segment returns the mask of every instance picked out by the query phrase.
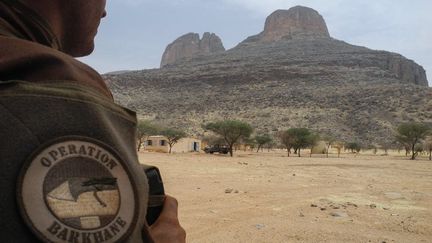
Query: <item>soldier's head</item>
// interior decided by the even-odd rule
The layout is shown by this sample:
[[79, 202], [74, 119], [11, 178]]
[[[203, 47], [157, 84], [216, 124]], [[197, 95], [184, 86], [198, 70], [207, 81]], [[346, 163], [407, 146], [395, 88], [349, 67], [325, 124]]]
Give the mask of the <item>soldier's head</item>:
[[94, 50], [94, 41], [101, 19], [106, 16], [105, 5], [106, 7], [106, 0], [19, 0], [40, 15], [50, 26], [61, 45], [63, 52], [75, 57], [80, 57], [88, 55]]

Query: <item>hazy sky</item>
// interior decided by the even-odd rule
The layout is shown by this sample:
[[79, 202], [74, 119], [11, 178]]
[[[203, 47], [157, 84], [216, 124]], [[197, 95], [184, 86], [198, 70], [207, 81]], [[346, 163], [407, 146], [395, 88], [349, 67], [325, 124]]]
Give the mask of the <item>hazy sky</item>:
[[429, 83], [432, 84], [432, 13], [432, 1], [427, 0], [273, 0], [108, 0], [107, 12], [108, 16], [102, 22], [96, 42], [96, 49], [92, 56], [81, 59], [102, 73], [121, 70], [133, 70], [153, 68], [159, 67], [161, 57], [166, 46], [184, 33], [194, 32], [198, 33], [213, 32], [220, 36], [226, 49], [232, 48], [247, 37], [262, 32], [266, 17], [277, 9], [287, 9], [297, 5], [301, 5], [313, 8], [320, 12], [326, 20], [331, 36], [349, 43], [368, 47], [374, 49], [391, 51], [399, 53], [423, 66], [427, 70]]

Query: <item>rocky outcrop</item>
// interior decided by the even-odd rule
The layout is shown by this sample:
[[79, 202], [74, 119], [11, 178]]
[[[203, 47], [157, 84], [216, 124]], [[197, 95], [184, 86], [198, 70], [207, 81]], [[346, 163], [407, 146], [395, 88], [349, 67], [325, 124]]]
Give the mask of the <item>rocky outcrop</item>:
[[258, 35], [250, 37], [245, 42], [271, 42], [278, 41], [282, 39], [323, 38], [329, 38], [330, 36], [325, 20], [318, 12], [310, 8], [301, 6], [297, 6], [286, 10], [278, 10], [272, 13], [266, 20], [264, 31]]
[[[268, 18], [265, 31], [232, 49], [207, 55], [186, 58], [160, 69], [145, 70], [105, 76], [117, 102], [136, 111], [143, 117], [187, 130], [192, 135], [201, 136], [204, 132], [201, 125], [208, 122], [223, 119], [238, 119], [250, 122], [259, 132], [275, 134], [280, 130], [292, 127], [307, 127], [333, 136], [346, 141], [361, 141], [369, 145], [375, 143], [390, 142], [394, 140], [393, 129], [402, 122], [413, 121], [432, 123], [432, 89], [428, 87], [425, 70], [413, 61], [395, 53], [372, 50], [365, 47], [356, 46], [329, 37], [327, 29], [319, 14], [312, 10], [296, 6], [294, 10], [278, 11]], [[184, 43], [195, 43], [191, 49], [195, 54], [205, 46], [209, 46], [206, 36], [200, 41], [198, 35], [191, 34]], [[181, 47], [182, 40], [173, 45]]]
[[402, 56], [397, 54], [389, 55], [387, 66], [388, 70], [392, 72], [395, 76], [397, 78], [407, 83], [412, 83], [418, 85], [424, 86], [428, 86], [428, 82], [426, 72], [423, 67], [417, 64], [413, 61], [407, 59]]
[[200, 53], [206, 54], [209, 53], [214, 53], [221, 52], [225, 51], [222, 40], [217, 35], [213, 33], [205, 32], [200, 42]]
[[162, 58], [161, 63], [161, 67], [171, 64], [175, 63], [179, 60], [187, 58], [191, 58], [196, 57], [201, 55], [205, 55], [225, 51], [225, 49], [221, 40], [216, 34], [212, 33], [206, 32], [201, 40], [199, 34], [195, 33], [189, 33], [180, 37], [168, 46], [165, 51]]

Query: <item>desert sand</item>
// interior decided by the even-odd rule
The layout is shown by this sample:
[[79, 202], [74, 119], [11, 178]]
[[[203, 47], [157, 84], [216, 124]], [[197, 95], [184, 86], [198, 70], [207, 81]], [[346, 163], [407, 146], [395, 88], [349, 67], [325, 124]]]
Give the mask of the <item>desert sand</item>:
[[241, 151], [232, 158], [225, 155], [140, 153], [140, 162], [158, 166], [162, 172], [167, 194], [175, 196], [179, 202], [179, 216], [181, 223], [187, 232], [187, 242], [356, 242], [432, 242], [432, 162], [423, 157], [417, 161], [410, 161], [401, 154], [394, 154], [390, 156], [342, 154], [340, 158], [332, 154], [330, 159], [320, 155], [288, 158], [284, 151], [276, 151], [259, 153]]

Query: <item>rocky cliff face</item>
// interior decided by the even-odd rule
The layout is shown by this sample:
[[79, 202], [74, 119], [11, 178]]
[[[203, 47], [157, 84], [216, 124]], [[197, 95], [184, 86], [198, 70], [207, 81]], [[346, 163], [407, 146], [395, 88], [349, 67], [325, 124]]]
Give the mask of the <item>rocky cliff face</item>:
[[413, 61], [407, 59], [400, 55], [389, 55], [387, 69], [395, 75], [395, 77], [401, 80], [405, 83], [411, 83], [422, 86], [428, 86], [428, 82], [426, 72], [423, 68]]
[[138, 71], [116, 75], [105, 76], [118, 102], [130, 108], [138, 111], [141, 116], [176, 127], [180, 127], [195, 135], [202, 135], [201, 123], [227, 118], [240, 119], [248, 122], [255, 126], [258, 132], [273, 132], [291, 127], [307, 127], [330, 134], [347, 141], [359, 140], [370, 144], [390, 141], [393, 137], [393, 129], [401, 122], [414, 120], [432, 123], [432, 89], [428, 88], [428, 83], [424, 69], [413, 61], [395, 53], [374, 50], [349, 44], [329, 37], [325, 22], [320, 20], [321, 16], [313, 10], [296, 7], [294, 10], [278, 11], [268, 18], [265, 30], [261, 34], [251, 37], [231, 50], [181, 60], [160, 69]]
[[[286, 53], [287, 58], [291, 55], [298, 55], [298, 51], [311, 55], [320, 54], [320, 56], [312, 57], [318, 59], [320, 63], [331, 61], [333, 66], [336, 62], [340, 65], [377, 67], [388, 73], [387, 75], [393, 76], [402, 83], [410, 83], [423, 86], [428, 86], [425, 69], [413, 61], [405, 58], [398, 54], [381, 51], [375, 51], [350, 45], [331, 38], [324, 18], [316, 11], [310, 8], [301, 6], [297, 6], [287, 10], [277, 10], [267, 17], [264, 29], [260, 34], [249, 37], [238, 45], [234, 50], [249, 52], [258, 52], [251, 49], [255, 48], [265, 56], [268, 46], [272, 46], [276, 49], [287, 50], [304, 42], [306, 45], [301, 46], [299, 50], [291, 50], [294, 54]], [[332, 60], [335, 56], [344, 53], [343, 56], [336, 57], [339, 60]], [[307, 63], [309, 58], [305, 58], [303, 62]], [[351, 57], [346, 53], [352, 53]], [[343, 52], [337, 49], [342, 48]], [[280, 45], [285, 45], [281, 49]], [[319, 50], [319, 48], [324, 48], [324, 50]]]
[[221, 40], [216, 34], [205, 32], [201, 40], [199, 34], [195, 33], [189, 33], [180, 37], [168, 46], [165, 51], [162, 58], [161, 63], [161, 67], [171, 64], [173, 64], [180, 60], [190, 58], [196, 57], [202, 55], [209, 54], [226, 51]]
[[277, 10], [268, 17], [266, 21], [264, 31], [257, 36], [256, 39], [261, 42], [271, 42], [278, 41], [282, 39], [327, 37], [330, 37], [327, 26], [322, 16], [316, 11], [310, 8], [300, 6], [296, 6], [288, 10]]

